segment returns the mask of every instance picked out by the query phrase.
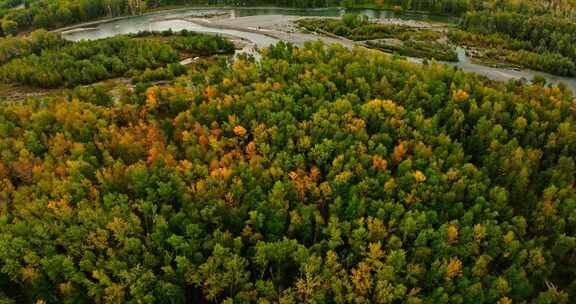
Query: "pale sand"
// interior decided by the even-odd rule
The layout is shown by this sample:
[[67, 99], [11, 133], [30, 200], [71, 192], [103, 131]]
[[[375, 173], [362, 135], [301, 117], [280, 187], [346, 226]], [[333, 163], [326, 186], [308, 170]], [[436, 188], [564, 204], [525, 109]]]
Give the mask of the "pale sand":
[[262, 15], [258, 16], [251, 16], [234, 18], [220, 19], [208, 19], [188, 18], [185, 20], [204, 26], [208, 27], [243, 31], [256, 33], [292, 43], [301, 47], [305, 42], [319, 40], [327, 44], [331, 44], [338, 43], [350, 48], [357, 44], [353, 41], [339, 37], [334, 37], [312, 33], [302, 33], [295, 26], [294, 22], [305, 17], [277, 15]]

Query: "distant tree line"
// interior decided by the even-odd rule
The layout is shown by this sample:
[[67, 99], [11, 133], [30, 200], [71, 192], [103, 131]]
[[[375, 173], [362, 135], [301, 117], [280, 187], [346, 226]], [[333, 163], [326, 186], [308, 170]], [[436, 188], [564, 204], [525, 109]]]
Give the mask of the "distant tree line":
[[[457, 61], [458, 59], [455, 49], [448, 44], [437, 42], [443, 35], [437, 31], [416, 29], [406, 26], [391, 24], [384, 24], [373, 21], [364, 15], [347, 13], [343, 15], [342, 19], [330, 19], [310, 18], [302, 19], [297, 22], [299, 26], [309, 31], [335, 34], [356, 41], [364, 41], [367, 46], [377, 48], [385, 51], [399, 54], [403, 56], [407, 56], [434, 59], [446, 61]], [[395, 42], [389, 42], [385, 39], [391, 39]]]
[[0, 34], [6, 36], [38, 28], [55, 28], [87, 21], [116, 16], [141, 14], [152, 9], [185, 5], [209, 6], [214, 5], [241, 6], [277, 6], [305, 8], [335, 6], [379, 8], [404, 11], [411, 10], [425, 11], [433, 13], [459, 16], [469, 11], [500, 11], [515, 12], [523, 14], [549, 14], [566, 17], [574, 17], [576, 9], [573, 2], [566, 0], [424, 0], [296, 0], [146, 0], [79, 0], [75, 1], [55, 0], [0, 0]]
[[412, 10], [430, 12], [438, 14], [445, 14], [458, 16], [470, 11], [489, 11], [496, 12], [501, 11], [514, 12], [531, 15], [543, 15], [547, 14], [565, 17], [572, 17], [576, 16], [576, 3], [570, 0], [343, 0], [342, 5], [349, 7], [359, 7], [384, 8], [405, 11]]

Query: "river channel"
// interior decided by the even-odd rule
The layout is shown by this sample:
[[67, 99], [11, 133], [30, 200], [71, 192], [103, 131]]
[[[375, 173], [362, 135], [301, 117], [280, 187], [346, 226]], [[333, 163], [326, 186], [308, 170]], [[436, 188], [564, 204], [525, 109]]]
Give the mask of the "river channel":
[[[327, 17], [337, 17], [349, 12], [360, 13], [376, 19], [397, 19], [410, 21], [439, 22], [451, 24], [457, 23], [458, 19], [452, 17], [422, 14], [395, 14], [389, 11], [364, 9], [360, 10], [350, 10], [339, 8], [303, 9], [277, 8], [186, 8], [182, 9], [155, 12], [137, 16], [124, 17], [81, 25], [62, 30], [63, 36], [67, 39], [76, 41], [84, 39], [90, 40], [110, 37], [122, 34], [136, 33], [142, 31], [161, 31], [171, 29], [175, 31], [185, 30], [219, 34], [241, 38], [251, 42], [258, 47], [266, 47], [281, 40], [271, 35], [253, 30], [232, 29], [213, 26], [206, 22], [200, 24], [189, 19], [199, 15], [228, 13], [231, 19], [254, 16]], [[513, 79], [522, 79], [531, 80], [537, 75], [543, 76], [551, 83], [557, 84], [562, 82], [576, 92], [576, 78], [562, 77], [525, 69], [521, 70], [508, 68], [496, 68], [473, 63], [468, 59], [463, 49], [458, 48], [459, 62], [453, 63], [446, 63], [457, 67], [467, 72], [472, 72], [480, 74], [497, 81], [507, 81]], [[308, 35], [310, 40], [319, 38], [312, 35]]]

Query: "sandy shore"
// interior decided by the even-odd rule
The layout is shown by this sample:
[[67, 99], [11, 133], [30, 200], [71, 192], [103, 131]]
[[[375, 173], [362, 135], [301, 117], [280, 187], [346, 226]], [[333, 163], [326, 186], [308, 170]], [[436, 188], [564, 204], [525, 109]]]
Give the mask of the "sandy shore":
[[325, 43], [330, 44], [338, 43], [348, 47], [352, 47], [358, 43], [341, 37], [332, 37], [311, 33], [303, 33], [298, 30], [293, 22], [307, 17], [279, 15], [261, 15], [259, 16], [252, 16], [233, 18], [204, 19], [194, 18], [187, 18], [184, 20], [208, 27], [235, 30], [256, 33], [292, 43], [301, 47], [305, 42], [319, 40]]

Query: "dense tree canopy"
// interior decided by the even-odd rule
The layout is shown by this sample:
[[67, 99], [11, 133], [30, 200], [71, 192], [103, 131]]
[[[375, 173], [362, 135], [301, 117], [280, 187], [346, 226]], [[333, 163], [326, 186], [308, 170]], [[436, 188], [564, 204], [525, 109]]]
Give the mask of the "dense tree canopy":
[[39, 31], [31, 33], [30, 37], [0, 39], [0, 46], [0, 68], [0, 81], [7, 83], [14, 83], [44, 88], [65, 87], [73, 87], [80, 84], [87, 84], [106, 79], [123, 76], [139, 76], [153, 80], [171, 78], [185, 73], [185, 68], [178, 63], [182, 57], [228, 53], [234, 52], [234, 45], [229, 41], [221, 37], [184, 31], [177, 33], [168, 31], [161, 34], [144, 32], [129, 36], [121, 36], [93, 41], [68, 42], [58, 34]]
[[528, 86], [519, 82], [497, 83], [441, 65], [414, 65], [374, 51], [313, 43], [299, 49], [282, 43], [263, 51], [259, 62], [246, 58], [192, 67], [187, 76], [166, 87], [139, 87], [113, 104], [101, 105], [106, 93], [99, 90], [78, 91], [70, 100], [46, 99], [2, 106], [0, 114], [0, 288], [6, 303], [284, 303], [567, 303], [576, 296], [576, 175], [576, 107], [571, 92], [562, 87], [549, 87], [540, 81]]

